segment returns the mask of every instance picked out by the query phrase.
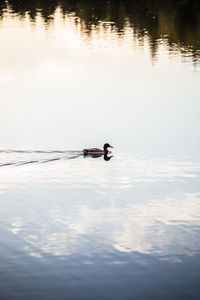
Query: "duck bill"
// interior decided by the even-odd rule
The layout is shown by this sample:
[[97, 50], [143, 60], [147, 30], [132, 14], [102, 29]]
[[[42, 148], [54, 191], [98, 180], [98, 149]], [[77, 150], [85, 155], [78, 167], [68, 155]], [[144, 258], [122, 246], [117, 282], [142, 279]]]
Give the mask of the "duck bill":
[[110, 148], [114, 148], [115, 147], [109, 146]]

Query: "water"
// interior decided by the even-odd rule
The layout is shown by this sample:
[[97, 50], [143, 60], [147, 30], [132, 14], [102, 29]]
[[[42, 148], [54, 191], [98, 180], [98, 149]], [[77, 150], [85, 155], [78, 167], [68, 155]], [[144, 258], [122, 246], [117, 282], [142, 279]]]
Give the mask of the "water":
[[[0, 299], [147, 299], [199, 299], [200, 255], [200, 146], [199, 142], [200, 46], [200, 7], [198, 1], [182, 1], [163, 1], [69, 1], [0, 1], [0, 87], [1, 91], [0, 132], [1, 137], [0, 158]], [[110, 159], [83, 157], [81, 150], [87, 147], [102, 147], [106, 141], [115, 147], [109, 155]]]

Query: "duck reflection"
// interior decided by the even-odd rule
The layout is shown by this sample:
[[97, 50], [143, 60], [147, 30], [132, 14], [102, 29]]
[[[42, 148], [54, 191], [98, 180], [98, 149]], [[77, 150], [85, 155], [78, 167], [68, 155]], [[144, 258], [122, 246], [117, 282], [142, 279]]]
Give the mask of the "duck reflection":
[[108, 161], [113, 157], [115, 157], [113, 155], [109, 156], [106, 154], [104, 154], [104, 160]]
[[115, 157], [113, 155], [109, 156], [108, 157], [108, 153], [102, 154], [104, 153], [99, 153], [97, 154], [98, 153], [94, 154], [84, 155], [85, 158], [86, 156], [89, 157], [87, 156], [94, 158], [98, 158], [103, 156], [103, 158], [105, 161], [109, 161], [112, 157]]
[[114, 155], [108, 156], [108, 153], [104, 153], [106, 154], [93, 154], [89, 156], [93, 158], [98, 158], [103, 156], [103, 157], [105, 161], [109, 161], [113, 156]]

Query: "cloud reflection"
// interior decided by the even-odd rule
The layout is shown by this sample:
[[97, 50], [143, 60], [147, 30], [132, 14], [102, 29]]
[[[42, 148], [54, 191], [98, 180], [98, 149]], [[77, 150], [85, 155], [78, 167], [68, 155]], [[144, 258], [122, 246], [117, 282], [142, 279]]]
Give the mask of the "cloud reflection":
[[[26, 245], [25, 249], [31, 256], [40, 257], [45, 257], [46, 253], [56, 256], [67, 256], [80, 253], [89, 257], [95, 253], [103, 253], [111, 248], [121, 252], [128, 253], [136, 252], [154, 255], [161, 258], [169, 259], [173, 259], [182, 255], [192, 255], [199, 252], [200, 248], [199, 236], [200, 226], [199, 216], [200, 208], [200, 194], [190, 194], [186, 195], [180, 195], [176, 198], [166, 199], [159, 199], [155, 201], [151, 201], [146, 205], [137, 203], [120, 208], [114, 207], [98, 209], [93, 209], [87, 206], [78, 206], [71, 216], [64, 215], [60, 210], [56, 214], [52, 211], [48, 211], [43, 224], [34, 224], [35, 230], [31, 227], [27, 231], [32, 233], [24, 237]], [[14, 235], [18, 233], [23, 236], [25, 232], [20, 232], [21, 228], [21, 223], [18, 231], [15, 229]]]
[[[174, 260], [179, 261], [182, 255], [192, 255], [200, 252], [200, 242], [199, 238], [200, 224], [199, 216], [200, 210], [200, 193], [198, 189], [199, 168], [198, 164], [187, 162], [137, 159], [130, 156], [128, 161], [114, 160], [111, 167], [102, 160], [87, 159], [69, 160], [57, 162], [47, 168], [41, 177], [36, 178], [35, 175], [42, 174], [42, 166], [40, 165], [40, 172], [32, 173], [34, 166], [22, 167], [31, 170], [30, 182], [28, 182], [28, 173], [21, 172], [27, 179], [27, 192], [25, 186], [23, 193], [32, 196], [32, 190], [38, 180], [43, 182], [43, 187], [40, 192], [39, 200], [34, 200], [33, 205], [38, 211], [28, 211], [28, 218], [23, 215], [11, 219], [11, 232], [20, 239], [24, 241], [24, 249], [32, 256], [43, 259], [47, 255], [66, 257], [76, 254], [83, 254], [89, 258], [94, 254], [103, 254], [108, 251], [126, 253], [130, 255], [137, 252], [152, 255], [162, 259]], [[56, 182], [54, 182], [53, 169], [56, 176]], [[48, 196], [45, 202], [45, 192]], [[51, 189], [47, 194], [50, 185]]]

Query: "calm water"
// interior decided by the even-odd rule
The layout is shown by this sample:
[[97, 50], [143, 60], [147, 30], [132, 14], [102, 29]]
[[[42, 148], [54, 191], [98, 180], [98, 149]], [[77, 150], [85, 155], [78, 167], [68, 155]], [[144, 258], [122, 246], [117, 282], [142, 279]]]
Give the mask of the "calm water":
[[[200, 125], [200, 1], [141, 1], [78, 1], [0, 1], [0, 105], [0, 246], [0, 300], [13, 299], [120, 299], [172, 299], [179, 300], [198, 299], [200, 291]], [[102, 147], [106, 141], [114, 146], [110, 159], [86, 157], [80, 151], [86, 147]]]

